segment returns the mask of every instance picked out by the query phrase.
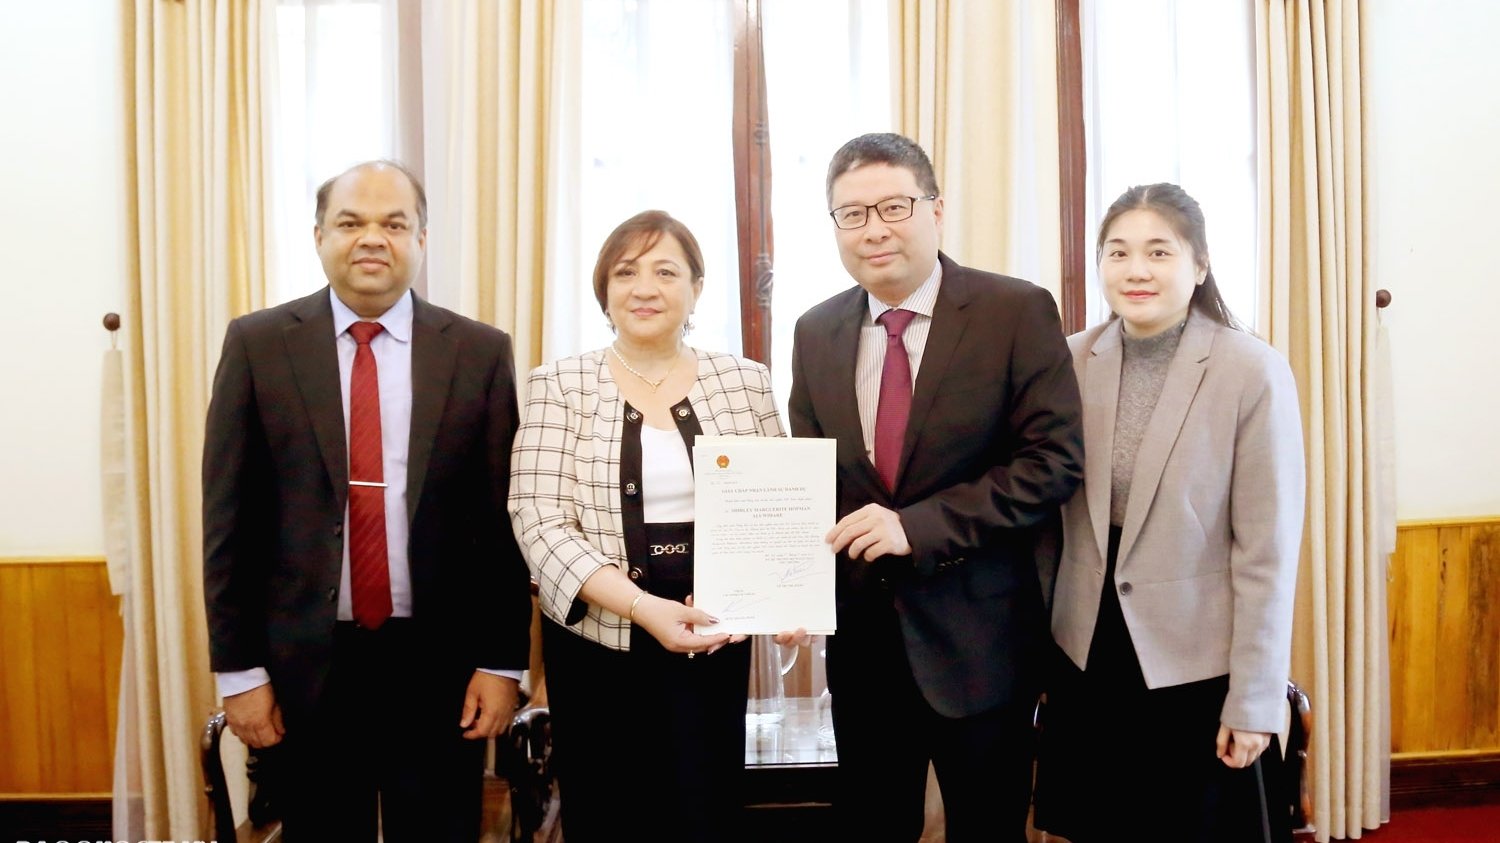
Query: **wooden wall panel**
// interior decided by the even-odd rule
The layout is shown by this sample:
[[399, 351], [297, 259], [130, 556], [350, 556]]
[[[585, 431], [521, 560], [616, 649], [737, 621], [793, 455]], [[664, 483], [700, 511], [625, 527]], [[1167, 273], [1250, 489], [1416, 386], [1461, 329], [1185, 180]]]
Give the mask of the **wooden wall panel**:
[[0, 559], [0, 794], [68, 794], [108, 792], [112, 786], [113, 748], [123, 636], [118, 600], [110, 592], [103, 560]]
[[0, 792], [38, 792], [41, 787], [41, 758], [36, 736], [40, 733], [36, 695], [36, 657], [31, 642], [35, 639], [32, 628], [33, 614], [30, 609], [32, 568], [0, 565], [0, 722], [6, 725], [0, 732]]
[[1469, 693], [1473, 701], [1473, 741], [1485, 747], [1500, 747], [1500, 653], [1500, 578], [1500, 523], [1471, 527], [1469, 567], [1469, 610], [1472, 621], [1472, 641], [1477, 642], [1491, 657], [1472, 660]]
[[1460, 753], [1500, 749], [1500, 518], [1402, 524], [1398, 529], [1397, 549], [1392, 557], [1388, 596], [1392, 713], [1392, 745], [1395, 753]]

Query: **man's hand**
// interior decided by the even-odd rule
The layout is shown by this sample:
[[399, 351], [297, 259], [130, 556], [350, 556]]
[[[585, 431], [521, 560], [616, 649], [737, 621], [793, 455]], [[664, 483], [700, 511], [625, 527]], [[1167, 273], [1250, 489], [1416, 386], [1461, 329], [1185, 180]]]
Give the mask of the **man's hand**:
[[257, 749], [271, 746], [280, 742], [284, 735], [281, 711], [275, 700], [271, 684], [265, 684], [250, 690], [224, 698], [224, 708], [229, 729], [248, 747]]
[[519, 686], [516, 680], [476, 670], [467, 688], [459, 727], [466, 729], [462, 737], [473, 740], [481, 740], [496, 736], [508, 728], [517, 705]]
[[837, 523], [824, 539], [832, 544], [832, 550], [836, 554], [847, 548], [851, 559], [863, 558], [869, 562], [883, 555], [910, 556], [911, 550], [898, 513], [877, 504], [871, 503], [847, 515]]
[[1270, 745], [1271, 734], [1235, 730], [1221, 723], [1216, 740], [1217, 755], [1226, 766], [1233, 768], [1242, 768], [1250, 766]]
[[773, 638], [776, 643], [783, 646], [807, 646], [811, 644], [812, 637], [805, 628], [800, 627], [795, 630], [776, 633]]

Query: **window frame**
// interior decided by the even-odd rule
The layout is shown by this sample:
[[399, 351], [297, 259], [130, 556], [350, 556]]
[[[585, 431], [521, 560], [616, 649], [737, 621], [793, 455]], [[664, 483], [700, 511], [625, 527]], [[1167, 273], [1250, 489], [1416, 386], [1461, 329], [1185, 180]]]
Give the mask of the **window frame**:
[[[771, 211], [771, 143], [762, 39], [761, 0], [737, 0], [732, 134], [734, 149], [742, 355], [771, 366], [771, 304], [774, 275], [773, 221]], [[1084, 241], [1087, 180], [1086, 139], [1083, 110], [1083, 70], [1079, 0], [1056, 0], [1056, 23], [1061, 254], [1061, 317], [1065, 332], [1071, 334], [1086, 328], [1086, 273], [1087, 245]]]

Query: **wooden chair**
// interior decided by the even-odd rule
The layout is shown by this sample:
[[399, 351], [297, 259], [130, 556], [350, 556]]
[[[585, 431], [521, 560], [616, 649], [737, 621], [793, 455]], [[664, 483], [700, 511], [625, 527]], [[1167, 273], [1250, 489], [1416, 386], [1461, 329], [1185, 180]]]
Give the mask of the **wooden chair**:
[[546, 707], [527, 704], [515, 715], [507, 733], [496, 742], [495, 774], [508, 784], [510, 795], [511, 840], [516, 841], [532, 841], [553, 812], [556, 793], [555, 778], [551, 766], [551, 751], [550, 712]]
[[1291, 713], [1291, 720], [1285, 752], [1286, 788], [1285, 801], [1291, 813], [1291, 825], [1297, 835], [1312, 835], [1315, 830], [1311, 822], [1312, 814], [1311, 790], [1308, 784], [1306, 766], [1310, 737], [1313, 723], [1310, 702], [1306, 694], [1294, 681], [1287, 680], [1287, 698]]
[[507, 782], [510, 793], [511, 840], [519, 842], [553, 839], [557, 825], [557, 788], [551, 764], [551, 723], [546, 694], [545, 669], [542, 658], [541, 615], [537, 596], [538, 584], [531, 582], [532, 597], [531, 654], [529, 669], [529, 696], [524, 698], [506, 733], [496, 741], [494, 774]]
[[210, 806], [215, 840], [239, 843], [270, 843], [281, 840], [281, 826], [274, 802], [259, 787], [264, 770], [261, 763], [252, 752], [247, 763], [247, 775], [250, 785], [250, 817], [236, 828], [234, 821], [230, 797], [221, 753], [222, 739], [227, 723], [225, 712], [221, 708], [211, 714], [200, 735], [200, 760], [205, 782], [205, 792]]

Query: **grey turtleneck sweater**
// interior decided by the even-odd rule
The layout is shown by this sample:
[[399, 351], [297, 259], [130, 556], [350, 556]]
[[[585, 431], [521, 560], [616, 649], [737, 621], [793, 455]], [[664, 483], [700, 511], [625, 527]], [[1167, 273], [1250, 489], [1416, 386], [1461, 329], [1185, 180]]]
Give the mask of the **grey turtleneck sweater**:
[[1134, 338], [1124, 332], [1123, 321], [1119, 327], [1123, 335], [1123, 359], [1113, 442], [1110, 508], [1110, 524], [1117, 527], [1123, 524], [1138, 449], [1162, 390], [1170, 364], [1179, 344], [1186, 321], [1148, 338]]

